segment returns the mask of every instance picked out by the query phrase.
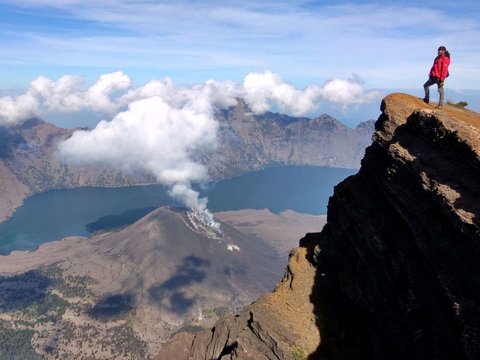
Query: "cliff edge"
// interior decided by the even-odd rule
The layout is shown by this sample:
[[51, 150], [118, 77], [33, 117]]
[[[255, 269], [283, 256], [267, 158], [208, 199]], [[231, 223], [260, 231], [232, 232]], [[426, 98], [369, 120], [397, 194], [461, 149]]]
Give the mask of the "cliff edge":
[[181, 334], [165, 345], [157, 359], [451, 359], [480, 359], [480, 214], [480, 114], [448, 106], [436, 109], [411, 96], [404, 94], [392, 94], [383, 99], [372, 145], [368, 147], [359, 172], [339, 184], [329, 202], [327, 224], [321, 232], [308, 234], [299, 242], [301, 247], [292, 251], [285, 275], [274, 291], [261, 297], [238, 315], [221, 319], [212, 330], [202, 332], [194, 336]]

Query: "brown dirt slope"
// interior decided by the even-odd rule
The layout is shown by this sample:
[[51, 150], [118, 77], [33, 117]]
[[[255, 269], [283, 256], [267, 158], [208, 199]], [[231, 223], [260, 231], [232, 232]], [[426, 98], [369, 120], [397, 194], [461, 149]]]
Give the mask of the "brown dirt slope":
[[[298, 237], [310, 228], [318, 230], [323, 226], [322, 218], [290, 212], [279, 215], [257, 210], [242, 210], [238, 220], [235, 211], [216, 214], [216, 219], [222, 223], [222, 235], [197, 230], [184, 212], [168, 208], [159, 208], [121, 231], [98, 234], [88, 238], [73, 237], [60, 241], [44, 244], [34, 251], [17, 251], [7, 256], [0, 256], [0, 333], [3, 329], [9, 335], [0, 340], [0, 346], [9, 341], [20, 347], [15, 341], [16, 332], [30, 331], [36, 335], [26, 342], [35, 352], [48, 358], [77, 359], [91, 358], [144, 359], [157, 354], [163, 343], [180, 330], [191, 332], [210, 327], [222, 314], [235, 312], [263, 293], [273, 288], [286, 264], [286, 257], [280, 255], [288, 244], [292, 248], [297, 240], [290, 234], [296, 232]], [[193, 336], [184, 333], [178, 340], [170, 343], [166, 358], [190, 348], [184, 343]], [[293, 310], [297, 307], [292, 299]]]

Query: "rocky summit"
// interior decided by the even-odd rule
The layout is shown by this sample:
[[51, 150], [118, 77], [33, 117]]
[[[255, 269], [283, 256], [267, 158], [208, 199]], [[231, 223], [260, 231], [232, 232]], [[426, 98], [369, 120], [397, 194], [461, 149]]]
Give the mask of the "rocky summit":
[[407, 94], [391, 94], [383, 100], [372, 144], [368, 147], [359, 172], [338, 184], [329, 202], [327, 224], [320, 233], [310, 233], [300, 240], [300, 246], [291, 253], [285, 276], [273, 292], [262, 296], [236, 316], [229, 316], [218, 321], [212, 330], [202, 332], [194, 337], [179, 334], [164, 346], [157, 359], [470, 359], [480, 359], [480, 145], [480, 114], [446, 105], [438, 110]]

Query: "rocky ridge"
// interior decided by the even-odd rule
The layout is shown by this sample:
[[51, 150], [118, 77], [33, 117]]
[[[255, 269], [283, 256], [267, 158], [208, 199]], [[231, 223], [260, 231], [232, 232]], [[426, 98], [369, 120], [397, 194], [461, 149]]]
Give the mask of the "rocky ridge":
[[350, 129], [334, 118], [325, 114], [315, 118], [291, 117], [283, 114], [267, 112], [261, 115], [254, 115], [244, 102], [239, 100], [237, 106], [224, 110], [218, 110], [215, 116], [219, 123], [219, 148], [214, 152], [200, 159], [208, 166], [211, 178], [222, 178], [234, 176], [250, 171], [273, 166], [298, 165], [328, 166], [346, 168], [358, 168], [366, 147], [370, 144], [373, 131], [373, 121], [363, 122], [354, 129]]
[[176, 349], [176, 359], [478, 359], [480, 355], [480, 262], [480, 202], [480, 114], [448, 106], [437, 109], [407, 94], [391, 94], [383, 100], [372, 145], [367, 149], [359, 173], [348, 178], [337, 186], [329, 202], [327, 224], [320, 233], [308, 233], [300, 242], [300, 247], [292, 252], [285, 275], [274, 291], [261, 297], [238, 315], [220, 319], [212, 330], [200, 333], [195, 338], [179, 335], [163, 348], [157, 359], [165, 359]]

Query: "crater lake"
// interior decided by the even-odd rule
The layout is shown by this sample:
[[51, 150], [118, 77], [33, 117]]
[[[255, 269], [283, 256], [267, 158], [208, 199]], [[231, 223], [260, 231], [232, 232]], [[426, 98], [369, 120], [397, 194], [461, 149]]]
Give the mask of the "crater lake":
[[[104, 231], [128, 225], [139, 219], [157, 207], [166, 205], [181, 206], [169, 197], [165, 186], [151, 185], [110, 188], [83, 188], [54, 190], [34, 195], [26, 199], [23, 205], [17, 209], [11, 218], [0, 224], [0, 254], [5, 255], [15, 250], [33, 250], [43, 243], [57, 240], [70, 236], [87, 236], [97, 231]], [[354, 174], [358, 170], [326, 167], [290, 166], [270, 168], [196, 187], [202, 197], [208, 197], [208, 207], [211, 212], [246, 209], [268, 209], [274, 213], [279, 213], [287, 209], [302, 213], [318, 215], [326, 213], [328, 199], [333, 193], [334, 186], [348, 176]]]

